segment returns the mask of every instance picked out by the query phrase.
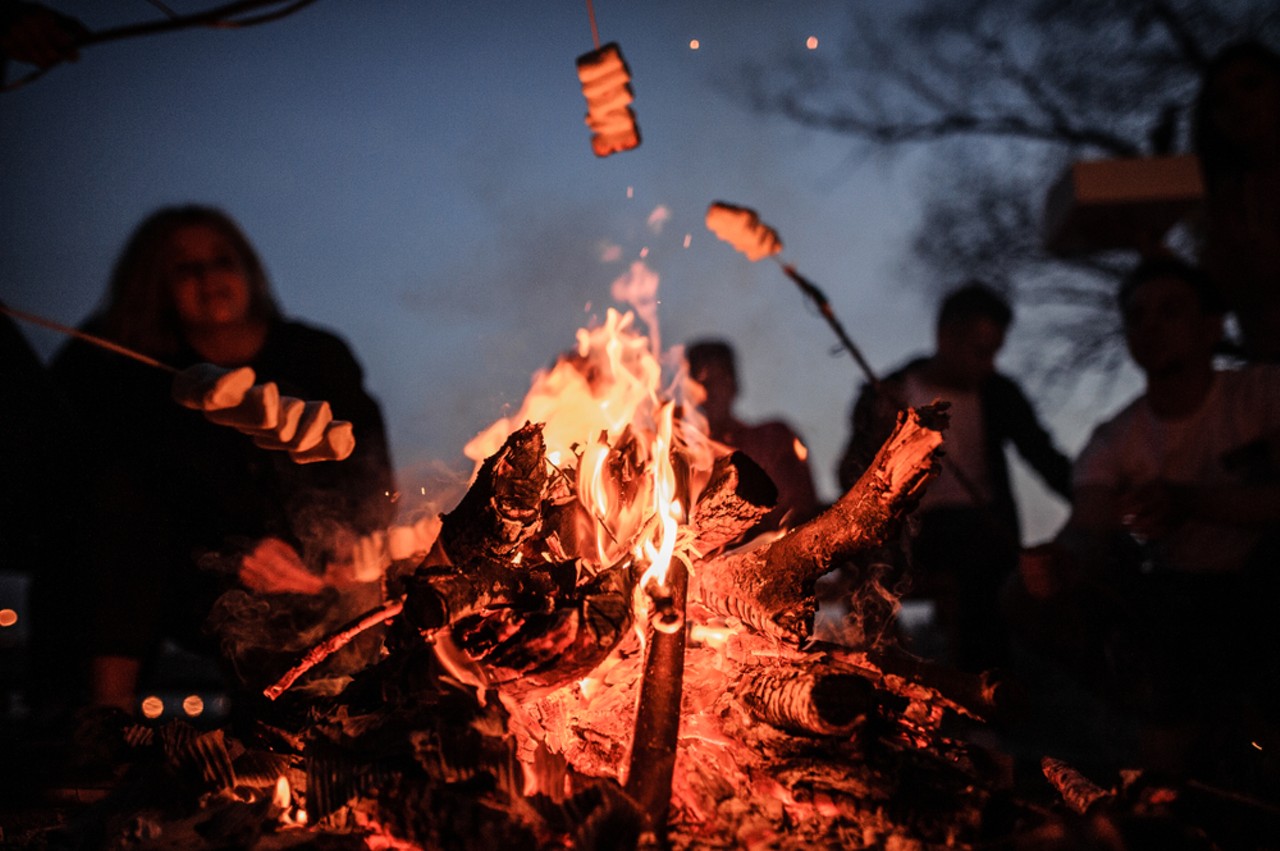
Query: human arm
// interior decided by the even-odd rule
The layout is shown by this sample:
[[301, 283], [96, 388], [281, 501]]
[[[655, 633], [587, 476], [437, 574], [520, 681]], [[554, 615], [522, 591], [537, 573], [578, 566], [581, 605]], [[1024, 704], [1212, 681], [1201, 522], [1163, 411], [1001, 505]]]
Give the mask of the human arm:
[[998, 386], [994, 389], [998, 396], [998, 403], [1006, 422], [1006, 433], [1020, 455], [1042, 479], [1048, 487], [1069, 501], [1073, 500], [1071, 481], [1071, 461], [1055, 444], [1047, 429], [1041, 424], [1031, 403], [1014, 382], [997, 375]]
[[[896, 422], [897, 407], [891, 399], [899, 394], [879, 391], [869, 385], [863, 385], [851, 412], [849, 438], [838, 465], [837, 476], [842, 491], [848, 491], [871, 462], [881, 446], [891, 433]], [[888, 380], [881, 387], [888, 386]]]
[[1280, 483], [1230, 484], [1175, 483], [1161, 480], [1145, 484], [1125, 497], [1124, 514], [1134, 532], [1145, 537], [1157, 539], [1165, 536], [1183, 523], [1194, 521], [1245, 528], [1259, 529], [1276, 528], [1280, 521]]

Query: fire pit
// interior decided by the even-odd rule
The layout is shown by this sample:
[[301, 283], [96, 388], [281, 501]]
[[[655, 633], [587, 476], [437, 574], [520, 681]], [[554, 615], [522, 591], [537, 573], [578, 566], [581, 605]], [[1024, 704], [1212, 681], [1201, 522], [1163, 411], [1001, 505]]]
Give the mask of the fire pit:
[[[697, 391], [626, 314], [611, 311], [599, 328], [580, 331], [576, 347], [537, 378], [521, 410], [480, 435], [467, 449], [480, 463], [466, 496], [441, 519], [439, 535], [428, 554], [390, 564], [384, 601], [304, 654], [276, 655], [247, 678], [262, 697], [244, 701], [227, 727], [202, 731], [180, 721], [157, 726], [122, 724], [110, 731], [128, 775], [113, 793], [55, 837], [71, 848], [348, 848], [401, 849], [972, 847], [1020, 838], [1008, 847], [1064, 848], [1128, 814], [1159, 821], [1189, 795], [1132, 777], [1113, 790], [1094, 785], [1064, 762], [1045, 765], [1068, 805], [1055, 810], [1011, 795], [1002, 767], [962, 734], [1002, 708], [1000, 681], [942, 668], [908, 655], [885, 637], [897, 602], [881, 585], [874, 553], [891, 542], [936, 469], [946, 417], [935, 408], [902, 411], [896, 430], [858, 483], [818, 518], [783, 534], [737, 544], [773, 503], [774, 487], [750, 458], [707, 440], [694, 414]], [[814, 641], [815, 582], [841, 570], [851, 605], [841, 643]]]

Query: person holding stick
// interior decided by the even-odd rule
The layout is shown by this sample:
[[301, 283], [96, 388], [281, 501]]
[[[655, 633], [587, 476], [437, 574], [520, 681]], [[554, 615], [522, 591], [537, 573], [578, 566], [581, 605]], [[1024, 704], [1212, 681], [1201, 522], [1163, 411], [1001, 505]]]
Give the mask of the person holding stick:
[[[125, 347], [143, 358], [126, 358], [82, 338], [71, 339], [54, 358], [52, 373], [74, 405], [85, 444], [80, 447], [92, 508], [82, 520], [89, 560], [83, 579], [95, 608], [89, 624], [92, 698], [96, 704], [134, 710], [137, 687], [165, 638], [211, 656], [216, 650], [204, 626], [216, 599], [229, 587], [257, 595], [286, 595], [313, 600], [308, 606], [323, 610], [335, 588], [372, 578], [351, 576], [350, 558], [359, 537], [385, 527], [391, 519], [392, 469], [380, 407], [364, 388], [361, 368], [346, 344], [332, 333], [283, 317], [271, 293], [261, 260], [236, 223], [220, 209], [193, 205], [160, 209], [145, 219], [128, 240], [115, 266], [103, 306], [82, 330]], [[202, 362], [226, 368], [248, 367], [298, 398], [327, 399], [336, 414], [354, 424], [355, 453], [342, 462], [298, 464], [286, 453], [264, 451], [251, 437], [174, 403], [170, 398], [172, 371]]]
[[1053, 491], [1070, 498], [1070, 460], [1058, 450], [1016, 382], [996, 371], [995, 360], [1014, 315], [1004, 297], [982, 282], [970, 281], [947, 294], [937, 315], [934, 354], [915, 359], [877, 384], [865, 385], [852, 411], [852, 434], [840, 461], [838, 476], [843, 489], [851, 487], [890, 432], [901, 406], [918, 407], [940, 399], [950, 404], [943, 470], [928, 487], [917, 514], [918, 524], [910, 542], [910, 574], [914, 594], [934, 599], [951, 663], [975, 671], [1007, 664], [1007, 638], [999, 612], [1000, 587], [1016, 568], [1021, 544], [1019, 523], [1004, 452], [1011, 443]]

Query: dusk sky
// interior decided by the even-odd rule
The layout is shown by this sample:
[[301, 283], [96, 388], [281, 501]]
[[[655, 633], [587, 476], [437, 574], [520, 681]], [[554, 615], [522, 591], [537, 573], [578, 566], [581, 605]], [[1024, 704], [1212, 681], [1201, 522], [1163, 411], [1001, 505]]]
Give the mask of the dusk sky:
[[[610, 283], [647, 249], [644, 262], [661, 277], [660, 333], [667, 346], [705, 335], [723, 336], [739, 346], [743, 418], [786, 417], [807, 440], [821, 495], [835, 498], [834, 465], [847, 433], [847, 413], [861, 376], [828, 327], [773, 261], [751, 263], [704, 228], [703, 213], [715, 199], [752, 207], [781, 234], [787, 260], [825, 290], [842, 322], [876, 368], [884, 371], [931, 344], [933, 307], [913, 280], [908, 247], [918, 215], [919, 157], [850, 157], [850, 141], [751, 113], [721, 85], [742, 62], [792, 51], [838, 49], [848, 0], [594, 2], [601, 42], [617, 41], [631, 68], [641, 146], [603, 159], [593, 156], [574, 59], [594, 47], [586, 6], [577, 0], [445, 3], [434, 0], [321, 0], [290, 17], [251, 29], [186, 31], [90, 46], [79, 60], [0, 98], [6, 236], [0, 249], [0, 297], [16, 307], [78, 325], [101, 298], [114, 257], [135, 225], [156, 206], [189, 201], [219, 205], [239, 221], [263, 257], [280, 303], [290, 316], [339, 331], [365, 366], [367, 387], [384, 405], [401, 491], [417, 496], [433, 465], [468, 473], [461, 447], [477, 432], [521, 401], [532, 373], [574, 342], [574, 332], [610, 307]], [[51, 3], [97, 31], [159, 15], [144, 1]], [[1115, 408], [1118, 400], [1092, 401], [1082, 415], [1066, 406], [1045, 411], [1064, 449], [1078, 451], [1088, 422]], [[1061, 519], [1061, 509], [1019, 476], [1030, 537], [1045, 536]], [[23, 327], [45, 357], [63, 341], [48, 331]], [[178, 13], [206, 9], [210, 3], [172, 2]], [[670, 214], [660, 230], [648, 223], [659, 206]]]

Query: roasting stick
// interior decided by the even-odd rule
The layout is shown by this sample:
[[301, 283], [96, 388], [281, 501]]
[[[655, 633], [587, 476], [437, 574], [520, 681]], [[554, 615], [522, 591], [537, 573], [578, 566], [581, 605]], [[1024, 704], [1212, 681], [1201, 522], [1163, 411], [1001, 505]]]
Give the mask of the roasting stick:
[[817, 306], [821, 314], [834, 331], [844, 347], [852, 356], [876, 392], [881, 392], [883, 388], [877, 376], [864, 357], [860, 350], [849, 336], [836, 316], [825, 294], [817, 286], [797, 272], [794, 266], [783, 262], [775, 256], [775, 260], [783, 271]]
[[[775, 230], [762, 222], [754, 210], [720, 202], [712, 202], [706, 215], [706, 224], [710, 230], [753, 262], [772, 255], [783, 272], [797, 284], [803, 292], [813, 300], [846, 349], [853, 357], [874, 390], [885, 395], [898, 409], [907, 409], [905, 401], [884, 387], [859, 350], [836, 317], [825, 294], [813, 283], [799, 274], [792, 265], [782, 262], [777, 256], [782, 250], [782, 244]], [[985, 505], [985, 498], [975, 483], [944, 455], [941, 460], [944, 467], [962, 487], [976, 506]]]
[[180, 371], [176, 368], [137, 351], [110, 341], [34, 314], [12, 308], [0, 303], [0, 312], [18, 319], [50, 329], [66, 335], [71, 336], [147, 365], [175, 375]]

